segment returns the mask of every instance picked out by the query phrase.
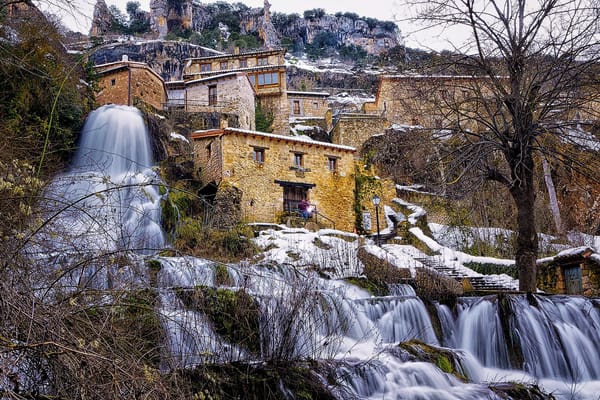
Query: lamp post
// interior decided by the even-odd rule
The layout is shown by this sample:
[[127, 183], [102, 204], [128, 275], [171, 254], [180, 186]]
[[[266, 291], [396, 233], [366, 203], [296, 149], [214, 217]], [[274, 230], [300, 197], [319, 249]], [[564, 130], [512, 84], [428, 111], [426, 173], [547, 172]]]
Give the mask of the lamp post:
[[377, 234], [377, 238], [376, 243], [379, 247], [380, 245], [380, 232], [379, 221], [378, 208], [381, 200], [379, 196], [375, 195], [374, 195], [372, 199], [372, 203], [374, 204], [376, 211], [376, 220]]

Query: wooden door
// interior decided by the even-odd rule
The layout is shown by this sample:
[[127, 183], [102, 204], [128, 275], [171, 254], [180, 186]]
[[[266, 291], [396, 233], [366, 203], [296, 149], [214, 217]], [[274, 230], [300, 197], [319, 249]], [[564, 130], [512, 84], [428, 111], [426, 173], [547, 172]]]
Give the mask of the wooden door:
[[579, 265], [575, 265], [573, 266], [569, 266], [564, 268], [564, 274], [565, 282], [566, 294], [583, 294], [582, 280], [582, 276], [581, 269]]

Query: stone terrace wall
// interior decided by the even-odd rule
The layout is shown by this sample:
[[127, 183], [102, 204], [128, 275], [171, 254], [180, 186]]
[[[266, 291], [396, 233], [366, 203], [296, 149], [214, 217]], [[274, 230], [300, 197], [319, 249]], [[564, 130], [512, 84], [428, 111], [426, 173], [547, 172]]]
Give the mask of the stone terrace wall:
[[338, 144], [350, 146], [360, 149], [365, 142], [373, 135], [383, 133], [389, 126], [388, 121], [384, 118], [376, 115], [358, 114], [345, 114], [339, 119], [337, 123], [334, 122], [334, 127], [332, 133], [332, 142]]

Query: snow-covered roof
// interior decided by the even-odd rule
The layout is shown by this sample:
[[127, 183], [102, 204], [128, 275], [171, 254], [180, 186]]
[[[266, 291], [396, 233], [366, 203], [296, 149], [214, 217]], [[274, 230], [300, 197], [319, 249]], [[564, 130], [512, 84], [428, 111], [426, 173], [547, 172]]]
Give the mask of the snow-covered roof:
[[311, 145], [336, 149], [346, 151], [355, 152], [357, 148], [349, 146], [334, 144], [315, 140], [305, 135], [297, 136], [293, 136], [279, 135], [270, 133], [234, 128], [225, 128], [223, 129], [203, 130], [199, 130], [192, 133], [191, 138], [196, 139], [206, 137], [220, 136], [225, 134], [232, 133], [262, 137], [277, 140], [281, 140], [293, 142], [299, 142]]
[[299, 91], [289, 91], [288, 89], [287, 94], [293, 96], [311, 96], [326, 97], [330, 96], [330, 94], [326, 92], [319, 92]]
[[284, 49], [274, 49], [270, 50], [263, 50], [253, 51], [235, 54], [229, 53], [222, 53], [217, 55], [191, 58], [187, 58], [183, 60], [196, 61], [194, 60], [203, 61], [207, 61], [212, 59], [235, 58], [242, 58], [252, 56], [275, 54], [284, 52]]

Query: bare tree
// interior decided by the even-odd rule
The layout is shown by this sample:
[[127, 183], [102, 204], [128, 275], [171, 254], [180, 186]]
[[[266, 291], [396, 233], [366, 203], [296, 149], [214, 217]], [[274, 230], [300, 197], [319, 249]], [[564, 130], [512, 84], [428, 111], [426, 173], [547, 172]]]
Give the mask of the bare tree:
[[599, 149], [585, 146], [586, 140], [594, 140], [590, 129], [598, 111], [598, 66], [600, 4], [595, 0], [490, 0], [405, 0], [406, 4], [417, 11], [415, 19], [428, 26], [447, 27], [460, 25], [471, 34], [467, 42], [454, 44], [454, 49], [459, 55], [452, 56], [452, 71], [460, 71], [475, 79], [446, 79], [442, 93], [437, 89], [436, 106], [446, 128], [451, 129], [454, 138], [459, 140], [448, 159], [448, 177], [455, 180], [469, 176], [499, 182], [507, 188], [517, 209], [517, 228], [516, 265], [519, 269], [520, 290], [531, 292], [536, 290], [536, 264], [538, 245], [534, 210], [536, 195], [535, 185], [537, 156], [541, 155], [558, 162], [566, 162], [597, 182], [594, 165], [579, 163], [578, 150], [595, 151]]

